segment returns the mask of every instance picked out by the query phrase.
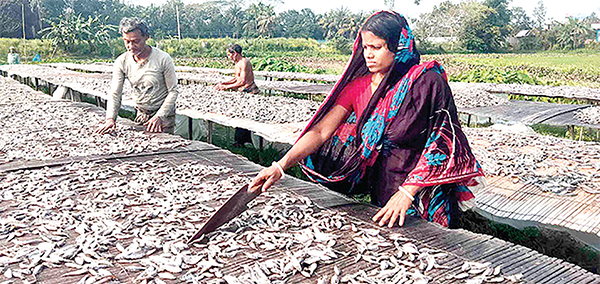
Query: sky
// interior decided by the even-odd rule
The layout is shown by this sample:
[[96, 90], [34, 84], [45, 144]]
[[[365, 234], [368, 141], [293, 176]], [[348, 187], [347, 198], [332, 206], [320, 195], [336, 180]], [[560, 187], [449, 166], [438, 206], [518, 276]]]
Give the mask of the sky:
[[[284, 11], [290, 9], [299, 10], [306, 7], [310, 8], [316, 13], [323, 13], [343, 6], [348, 8], [353, 12], [385, 9], [384, 0], [365, 0], [361, 1], [355, 0], [311, 0], [293, 1], [289, 0], [281, 4], [277, 5], [277, 12]], [[600, 16], [600, 1], [580, 0], [543, 0], [547, 13], [547, 17], [562, 21], [568, 16], [583, 17], [587, 16], [594, 12]], [[417, 18], [420, 14], [431, 12], [434, 6], [440, 4], [444, 0], [421, 0], [419, 5], [414, 4], [414, 0], [396, 0], [395, 7], [396, 11], [410, 18]], [[534, 10], [538, 5], [539, 0], [512, 0], [509, 5], [511, 7], [520, 6], [524, 9], [531, 18]], [[456, 3], [462, 2], [457, 0], [451, 0]]]
[[[263, 0], [264, 3], [269, 3], [275, 5], [277, 13], [288, 10], [300, 10], [304, 8], [309, 8], [317, 14], [321, 14], [337, 8], [345, 7], [349, 9], [353, 12], [378, 10], [385, 9], [384, 0], [287, 0], [275, 1]], [[594, 12], [600, 16], [600, 1], [594, 0], [543, 0], [547, 13], [547, 18], [557, 20], [562, 22], [567, 16], [583, 17], [587, 16]], [[414, 4], [414, 0], [395, 0], [395, 10], [409, 18], [418, 18], [419, 14], [431, 12], [434, 6], [440, 4], [444, 0], [421, 0], [419, 5]], [[533, 11], [538, 5], [539, 0], [511, 0], [509, 7], [519, 6], [525, 9], [528, 15], [532, 17]], [[129, 0], [127, 2], [139, 5], [162, 4], [167, 0]], [[203, 0], [183, 0], [185, 4], [207, 2]], [[244, 3], [249, 3], [258, 2], [258, 0], [249, 0]], [[457, 4], [460, 0], [450, 0]]]

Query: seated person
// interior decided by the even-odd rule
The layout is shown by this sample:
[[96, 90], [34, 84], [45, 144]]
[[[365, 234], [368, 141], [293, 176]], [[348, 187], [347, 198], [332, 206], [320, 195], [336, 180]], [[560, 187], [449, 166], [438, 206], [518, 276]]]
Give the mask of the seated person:
[[7, 64], [20, 64], [20, 56], [18, 52], [15, 47], [10, 47], [9, 50], [9, 52], [7, 56]]
[[260, 92], [254, 80], [254, 76], [251, 62], [247, 59], [242, 56], [242, 47], [237, 44], [231, 44], [227, 49], [227, 57], [233, 61], [235, 65], [234, 69], [235, 77], [232, 79], [215, 85], [214, 88], [217, 90], [236, 90], [249, 93], [256, 94]]

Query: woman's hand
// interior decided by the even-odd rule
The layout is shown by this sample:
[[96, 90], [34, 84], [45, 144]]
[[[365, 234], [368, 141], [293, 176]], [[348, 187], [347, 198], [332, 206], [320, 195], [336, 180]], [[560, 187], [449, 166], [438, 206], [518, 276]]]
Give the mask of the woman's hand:
[[[398, 190], [390, 199], [383, 208], [379, 210], [377, 214], [373, 216], [372, 220], [375, 222], [379, 222], [379, 226], [383, 226], [387, 224], [389, 228], [392, 228], [397, 220], [399, 226], [403, 226], [407, 210], [411, 207], [412, 201], [404, 191]], [[413, 196], [415, 195], [419, 188], [415, 186], [405, 186], [404, 188]]]
[[273, 165], [260, 171], [258, 175], [250, 182], [249, 187], [250, 191], [254, 192], [257, 191], [264, 192], [268, 190], [272, 185], [282, 177], [282, 174], [280, 170], [276, 165]]

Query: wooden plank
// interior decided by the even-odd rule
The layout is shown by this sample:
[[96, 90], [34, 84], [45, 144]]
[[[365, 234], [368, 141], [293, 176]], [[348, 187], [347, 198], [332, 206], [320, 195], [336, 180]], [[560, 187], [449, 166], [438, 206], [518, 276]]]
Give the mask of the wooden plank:
[[579, 275], [578, 275], [569, 282], [566, 283], [573, 284], [571, 283], [584, 284], [596, 284], [600, 283], [600, 280], [595, 277], [591, 276], [590, 273], [583, 273]]
[[548, 197], [537, 194], [532, 194], [527, 201], [523, 205], [522, 207], [515, 211], [511, 218], [519, 220], [529, 220], [533, 219], [532, 217], [535, 213], [533, 212], [539, 212], [539, 209], [536, 209], [536, 205], [543, 204], [547, 201]]
[[585, 274], [580, 271], [575, 271], [577, 272], [572, 273], [569, 275], [562, 275], [559, 277], [557, 277], [553, 280], [555, 284], [564, 284], [577, 283], [581, 283], [579, 282], [573, 282], [575, 279]]
[[515, 261], [515, 255], [519, 255], [523, 252], [518, 248], [514, 247], [510, 247], [512, 248], [502, 250], [502, 251], [489, 257], [484, 258], [483, 260], [487, 261], [494, 264], [495, 265], [504, 265], [508, 263], [511, 263]]
[[466, 255], [464, 254], [470, 251], [479, 251], [480, 246], [481, 247], [486, 245], [484, 244], [489, 241], [491, 237], [479, 237], [473, 238], [467, 242], [466, 242], [462, 244], [447, 248], [448, 252], [454, 253], [460, 255]]
[[561, 263], [556, 259], [551, 258], [544, 255], [540, 255], [539, 261], [535, 263], [536, 266], [528, 270], [523, 273], [525, 278], [535, 283], [540, 280], [555, 274], [559, 270], [561, 270], [565, 267], [559, 264]]
[[[492, 188], [490, 187], [490, 191], [487, 192], [494, 197], [490, 198], [486, 204], [491, 210], [486, 212], [490, 212], [492, 214], [497, 215], [501, 213], [500, 205], [505, 203], [510, 200], [509, 196], [508, 196], [501, 194], [496, 194], [495, 192], [491, 191]], [[476, 201], [479, 205], [479, 203], [476, 198]]]
[[559, 207], [556, 208], [550, 212], [542, 222], [545, 224], [552, 224], [557, 223], [556, 220], [564, 211], [568, 210], [571, 206], [572, 205], [568, 202], [561, 201]]
[[554, 272], [548, 275], [542, 277], [542, 276], [537, 277], [532, 280], [538, 283], [553, 283], [557, 282], [559, 281], [555, 280], [558, 276], [559, 277], [559, 279], [561, 274], [566, 275], [564, 274], [569, 275], [572, 273], [569, 267], [565, 266], [563, 262], [563, 265], [559, 266], [557, 265], [554, 267], [558, 268], [554, 270]]
[[502, 272], [511, 275], [520, 273], [525, 274], [523, 273], [531, 268], [531, 264], [538, 260], [538, 256], [530, 251], [522, 251], [520, 255], [514, 259], [511, 263], [506, 264], [502, 266]]
[[600, 284], [600, 277], [598, 275], [594, 274], [588, 274], [586, 279], [590, 279], [592, 280], [588, 283], [586, 284]]
[[488, 241], [490, 242], [483, 244], [487, 246], [488, 247], [483, 249], [485, 250], [474, 254], [471, 254], [471, 259], [479, 261], [487, 261], [502, 253], [504, 251], [510, 248], [510, 246], [501, 246], [495, 245], [493, 244], [493, 240]]
[[513, 208], [521, 206], [520, 202], [514, 201], [517, 200], [521, 200], [525, 197], [530, 195], [526, 192], [522, 191], [518, 191], [513, 194], [501, 202], [495, 203], [493, 206], [498, 210], [498, 214], [495, 214], [499, 217], [504, 218], [508, 218], [508, 216], [512, 214], [512, 212], [510, 208]]
[[527, 219], [527, 220], [532, 221], [536, 220], [540, 215], [541, 217], [540, 212], [546, 209], [546, 205], [545, 200], [546, 202], [546, 197], [538, 195], [533, 200], [533, 206], [531, 210]]
[[543, 223], [547, 216], [549, 214], [554, 210], [560, 205], [560, 201], [556, 199], [546, 199], [543, 203], [547, 206], [543, 209], [533, 221]]
[[[585, 225], [585, 223], [577, 220], [577, 216], [582, 214], [582, 213], [591, 206], [588, 204], [583, 203], [573, 204], [573, 205], [569, 211], [564, 213], [564, 220], [556, 225], [569, 228], [575, 230], [580, 231]], [[596, 220], [597, 219], [589, 218], [592, 220]]]
[[503, 210], [508, 213], [503, 217], [511, 219], [516, 219], [513, 217], [523, 210], [530, 210], [530, 205], [531, 199], [536, 195], [524, 190], [520, 193], [522, 194], [517, 194], [513, 200], [512, 198], [512, 202], [503, 207]]
[[[557, 225], [565, 223], [574, 223], [574, 221], [577, 221], [572, 217], [578, 215], [581, 211], [583, 209], [590, 206], [587, 204], [574, 201], [571, 201], [571, 206], [565, 210], [560, 214], [560, 218], [556, 217], [556, 222], [553, 224]], [[562, 221], [559, 220], [562, 219]]]
[[452, 247], [458, 246], [471, 240], [475, 237], [467, 235], [458, 233], [454, 234], [449, 234], [446, 232], [441, 232], [443, 233], [423, 241], [427, 244], [445, 250], [447, 250]]

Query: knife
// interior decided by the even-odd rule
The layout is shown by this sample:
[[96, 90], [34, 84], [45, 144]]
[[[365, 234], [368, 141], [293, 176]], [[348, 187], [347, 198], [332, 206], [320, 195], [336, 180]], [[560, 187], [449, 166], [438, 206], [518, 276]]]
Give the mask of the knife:
[[188, 245], [200, 239], [205, 234], [212, 232], [222, 225], [228, 222], [248, 209], [247, 204], [254, 199], [261, 193], [260, 189], [255, 191], [248, 191], [248, 183], [242, 187], [221, 206], [210, 218], [187, 242]]

